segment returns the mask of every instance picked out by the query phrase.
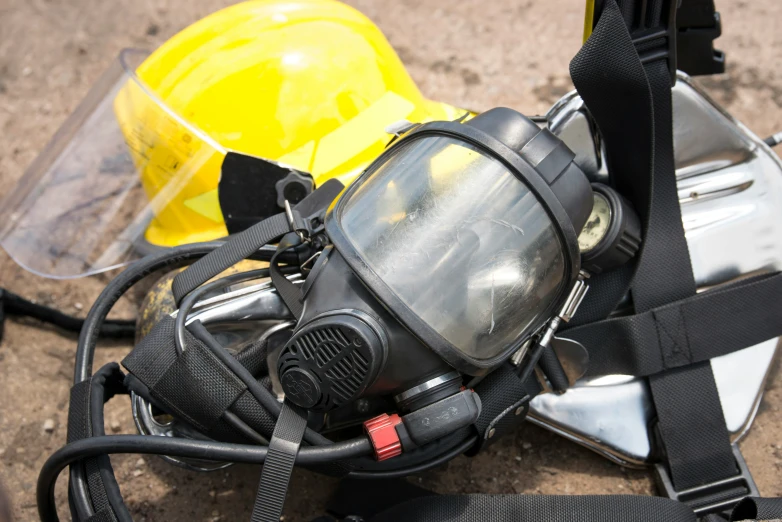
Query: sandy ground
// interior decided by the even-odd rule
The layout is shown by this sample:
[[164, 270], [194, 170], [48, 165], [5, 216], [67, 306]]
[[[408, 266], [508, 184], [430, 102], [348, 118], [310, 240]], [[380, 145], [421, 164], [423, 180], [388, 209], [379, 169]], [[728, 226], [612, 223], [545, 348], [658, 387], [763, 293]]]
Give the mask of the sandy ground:
[[[570, 88], [566, 65], [580, 46], [582, 3], [571, 0], [470, 2], [350, 0], [382, 27], [426, 96], [477, 110], [505, 104], [527, 113], [540, 113]], [[229, 3], [224, 0], [140, 0], [120, 3], [101, 0], [1, 0], [0, 11], [0, 196], [7, 192], [121, 47], [153, 48], [187, 24]], [[34, 497], [36, 475], [46, 456], [64, 443], [75, 338], [25, 321], [8, 321], [5, 340], [0, 348], [0, 476], [10, 493], [16, 521], [37, 519]], [[649, 472], [619, 468], [585, 449], [528, 425], [475, 459], [458, 458], [445, 468], [412, 479], [439, 492], [538, 493], [653, 493]], [[775, 0], [731, 1], [717, 1], [724, 19], [724, 35], [718, 44], [729, 54], [729, 73], [701, 82], [728, 110], [762, 136], [782, 129], [782, 69], [778, 66], [782, 47], [782, 3]], [[202, 476], [173, 468], [155, 458], [115, 457], [115, 467], [125, 498], [137, 520], [228, 520], [247, 519], [258, 478], [258, 469], [238, 466], [222, 472]], [[778, 360], [754, 426], [741, 447], [763, 495], [782, 497], [782, 385]], [[25, 272], [0, 253], [0, 284], [15, 292], [75, 314], [83, 314], [108, 279], [104, 276], [71, 282], [43, 280]], [[286, 520], [308, 520], [317, 515], [336, 482], [307, 472], [296, 472], [286, 508]], [[127, 432], [133, 432], [128, 403], [119, 401], [110, 405], [106, 417]], [[99, 351], [97, 364], [121, 358], [129, 346], [109, 344]], [[137, 295], [119, 305], [117, 316], [133, 316]], [[57, 483], [62, 515], [66, 478]], [[46, 420], [54, 421], [52, 432], [43, 430]]]

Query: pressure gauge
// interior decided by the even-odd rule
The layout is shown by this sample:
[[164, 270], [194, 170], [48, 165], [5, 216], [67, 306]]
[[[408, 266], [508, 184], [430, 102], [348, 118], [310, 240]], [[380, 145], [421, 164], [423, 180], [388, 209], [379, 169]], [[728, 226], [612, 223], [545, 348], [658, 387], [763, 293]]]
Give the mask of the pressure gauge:
[[636, 255], [641, 243], [641, 231], [640, 220], [629, 202], [613, 189], [605, 185], [593, 182], [593, 206], [592, 211], [578, 238], [578, 242], [582, 257], [581, 267], [594, 275], [621, 266]]
[[610, 204], [607, 198], [598, 192], [593, 192], [594, 201], [592, 211], [589, 218], [581, 232], [578, 238], [579, 247], [582, 254], [586, 253], [597, 247], [607, 234], [612, 216]]

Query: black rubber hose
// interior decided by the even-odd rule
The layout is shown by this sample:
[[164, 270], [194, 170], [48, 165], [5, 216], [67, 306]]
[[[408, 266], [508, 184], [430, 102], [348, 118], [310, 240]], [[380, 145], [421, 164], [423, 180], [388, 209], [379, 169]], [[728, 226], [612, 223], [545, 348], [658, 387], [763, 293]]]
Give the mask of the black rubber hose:
[[769, 146], [770, 147], [774, 147], [778, 145], [782, 142], [782, 132], [779, 132], [763, 140], [765, 144]]
[[[62, 470], [70, 464], [86, 458], [107, 454], [141, 454], [164, 455], [205, 460], [238, 462], [253, 464], [262, 464], [267, 456], [268, 447], [153, 436], [131, 435], [117, 435], [86, 438], [66, 445], [50, 456], [44, 464], [38, 478], [37, 491], [37, 499], [39, 514], [42, 521], [58, 521], [54, 493], [57, 478]], [[366, 438], [359, 438], [348, 441], [320, 447], [302, 447], [296, 458], [296, 463], [302, 465], [315, 465], [367, 455], [373, 452], [370, 441]]]
[[259, 445], [268, 445], [269, 441], [259, 433], [247, 424], [239, 417], [234, 413], [229, 410], [225, 410], [221, 416], [223, 420], [244, 436], [247, 439]]
[[[35, 303], [5, 289], [0, 289], [0, 305], [4, 314], [8, 315], [28, 317], [47, 323], [66, 331], [79, 333], [84, 323], [84, 319], [66, 314], [54, 308]], [[100, 330], [100, 336], [107, 338], [133, 338], [135, 334], [135, 320], [106, 320]]]
[[395, 470], [381, 471], [353, 471], [348, 474], [348, 478], [373, 479], [386, 479], [404, 477], [415, 473], [419, 473], [441, 465], [447, 462], [466, 451], [476, 444], [478, 440], [478, 435], [467, 438], [464, 442], [447, 452], [442, 454], [431, 460], [417, 465]]
[[[222, 242], [215, 242], [190, 244], [172, 248], [143, 258], [133, 263], [110, 282], [96, 300], [83, 324], [77, 347], [74, 371], [74, 384], [90, 379], [95, 350], [102, 325], [113, 306], [129, 288], [147, 276], [163, 268], [174, 268], [186, 265], [221, 246]], [[75, 465], [71, 467], [70, 480], [71, 500], [79, 516], [85, 519], [94, 514], [86, 481], [83, 466]]]
[[248, 281], [248, 280], [264, 278], [269, 276], [270, 270], [266, 268], [246, 272], [231, 274], [224, 277], [201, 286], [186, 295], [179, 305], [175, 322], [175, 344], [177, 353], [181, 355], [185, 348], [185, 344], [184, 332], [188, 316], [195, 305], [206, 293], [223, 288], [229, 285]]
[[550, 344], [544, 350], [539, 362], [541, 369], [550, 382], [552, 389], [556, 392], [564, 392], [570, 385], [568, 378], [560, 361]]

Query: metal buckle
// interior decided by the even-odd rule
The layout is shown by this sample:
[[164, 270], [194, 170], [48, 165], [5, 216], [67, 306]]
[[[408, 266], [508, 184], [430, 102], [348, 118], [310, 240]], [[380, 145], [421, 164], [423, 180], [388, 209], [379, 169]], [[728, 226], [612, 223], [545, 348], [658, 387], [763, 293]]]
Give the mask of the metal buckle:
[[662, 463], [655, 464], [655, 476], [658, 488], [669, 498], [687, 504], [695, 513], [699, 517], [714, 513], [729, 511], [740, 501], [749, 496], [759, 496], [758, 490], [751, 475], [744, 459], [737, 446], [733, 444], [732, 449], [740, 473], [733, 477], [679, 491], [675, 490], [666, 464]]

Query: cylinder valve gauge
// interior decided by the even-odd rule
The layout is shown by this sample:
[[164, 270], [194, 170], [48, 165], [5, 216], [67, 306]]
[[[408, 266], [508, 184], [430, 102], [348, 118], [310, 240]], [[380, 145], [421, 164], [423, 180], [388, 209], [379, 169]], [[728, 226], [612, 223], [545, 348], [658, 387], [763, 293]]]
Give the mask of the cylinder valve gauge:
[[598, 274], [622, 265], [636, 255], [641, 243], [641, 227], [639, 217], [628, 201], [612, 188], [598, 183], [592, 183], [594, 201], [592, 211], [578, 238], [582, 259], [581, 268], [593, 274]]

